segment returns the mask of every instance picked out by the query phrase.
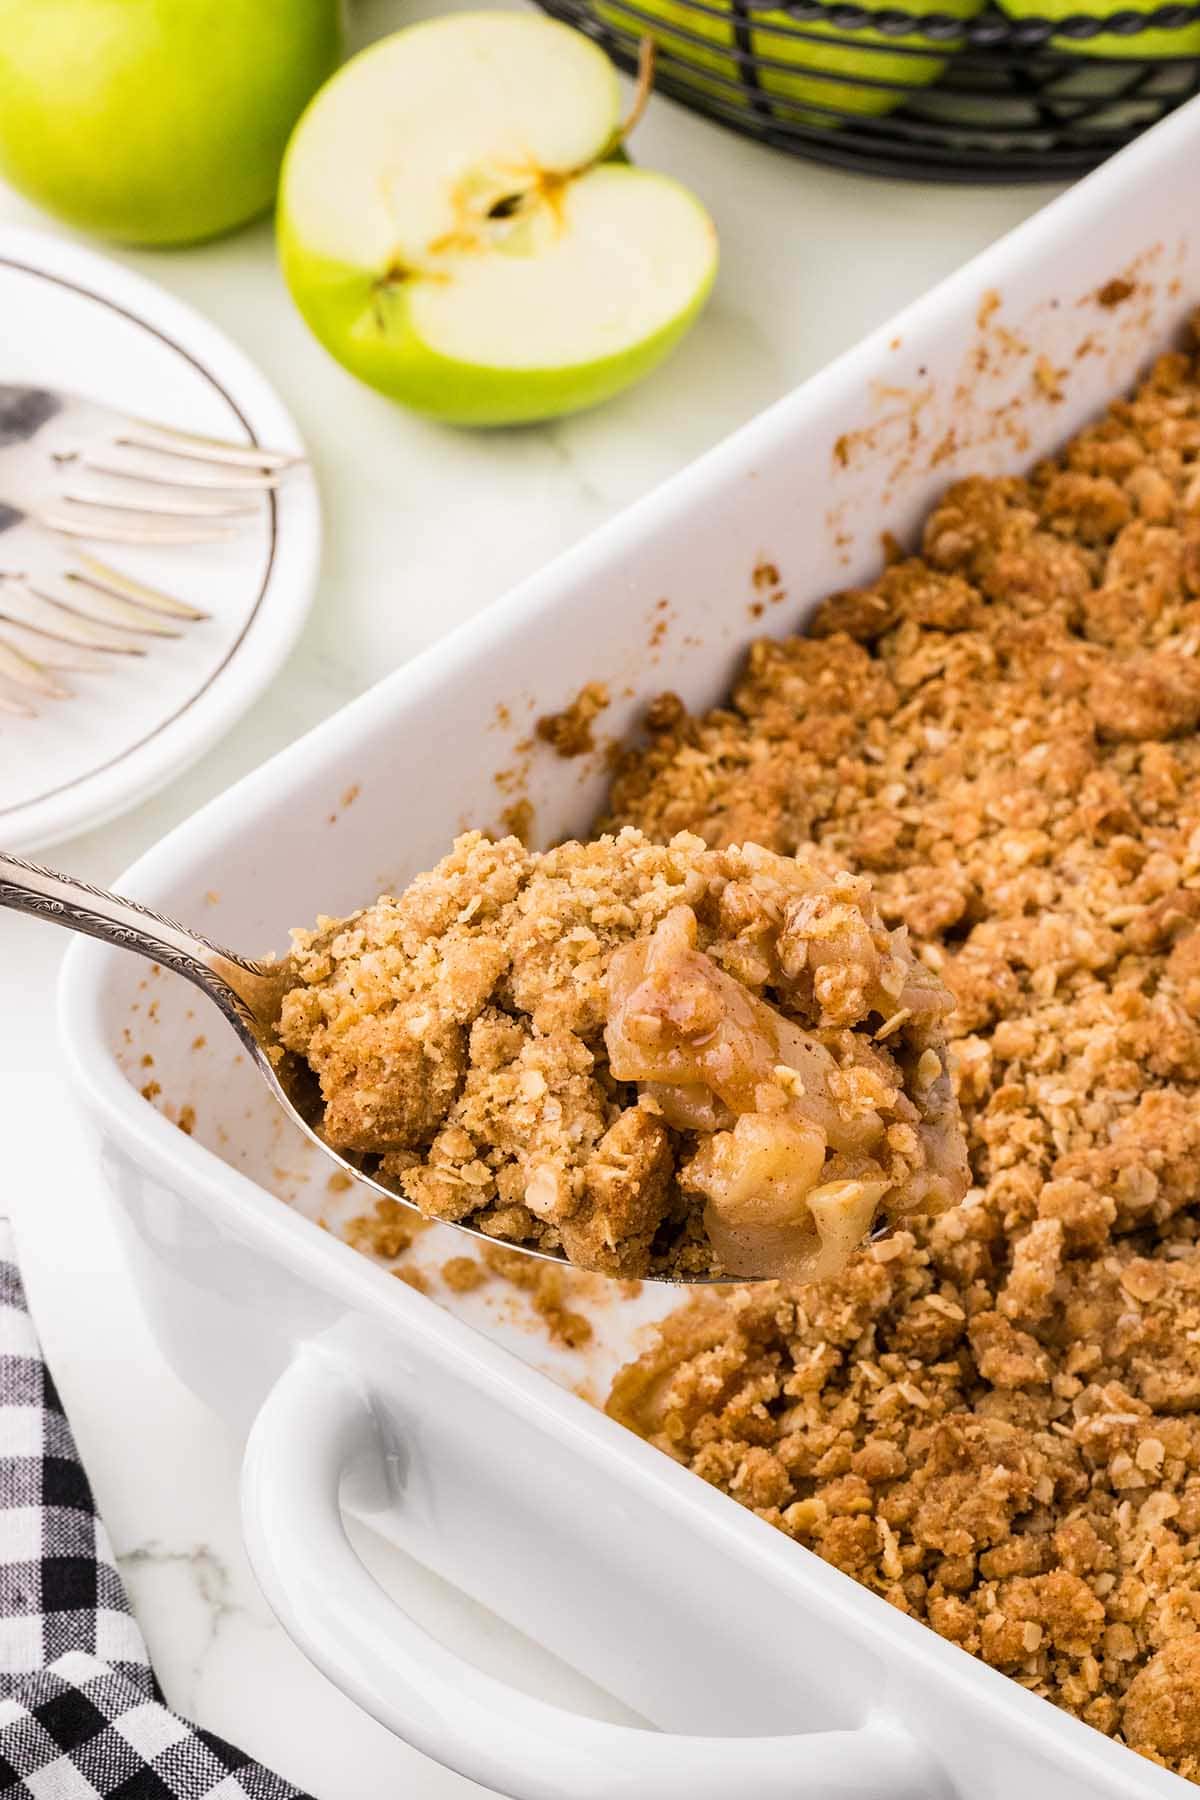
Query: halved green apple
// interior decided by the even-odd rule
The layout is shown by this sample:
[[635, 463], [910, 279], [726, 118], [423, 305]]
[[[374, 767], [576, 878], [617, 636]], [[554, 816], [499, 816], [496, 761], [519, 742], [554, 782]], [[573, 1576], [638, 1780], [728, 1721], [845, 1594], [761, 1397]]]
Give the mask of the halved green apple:
[[544, 419], [602, 401], [647, 373], [675, 345], [701, 310], [716, 272], [716, 235], [706, 211], [681, 184], [621, 160], [620, 93], [613, 66], [594, 43], [562, 24], [529, 14], [488, 12], [453, 15], [405, 29], [360, 53], [325, 86], [299, 122], [285, 158], [277, 220], [283, 270], [296, 304], [318, 338], [344, 366], [374, 387], [420, 411], [455, 424], [500, 425]]

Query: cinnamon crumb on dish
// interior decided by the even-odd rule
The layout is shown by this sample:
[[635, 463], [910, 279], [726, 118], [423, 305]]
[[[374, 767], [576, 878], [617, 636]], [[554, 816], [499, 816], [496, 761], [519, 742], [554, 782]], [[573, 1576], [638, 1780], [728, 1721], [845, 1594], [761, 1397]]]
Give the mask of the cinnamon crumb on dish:
[[1109, 280], [1098, 289], [1096, 299], [1101, 306], [1107, 309], [1116, 308], [1133, 295], [1136, 290], [1136, 283], [1125, 277], [1117, 277]]
[[582, 755], [594, 749], [593, 725], [595, 720], [610, 704], [609, 688], [603, 683], [594, 681], [586, 683], [568, 706], [559, 713], [541, 716], [536, 723], [536, 735], [553, 749], [558, 756], [568, 759]]
[[[632, 829], [586, 844], [569, 842], [542, 854], [468, 833], [436, 868], [349, 919], [294, 933], [293, 981], [280, 1018], [280, 1040], [317, 1072], [324, 1102], [322, 1135], [426, 1215], [549, 1252], [612, 1276], [766, 1274], [819, 1280], [842, 1266], [874, 1225], [956, 1205], [966, 1190], [965, 1152], [946, 1060], [944, 1021], [950, 998], [935, 974], [913, 958], [903, 931], [882, 924], [866, 880], [748, 845], [713, 850], [684, 833], [659, 846]], [[379, 1230], [404, 1230], [388, 1209]]]
[[427, 1275], [420, 1269], [410, 1266], [401, 1266], [392, 1271], [396, 1278], [402, 1281], [419, 1294], [425, 1295], [429, 1294], [429, 1281]]
[[580, 1349], [592, 1339], [593, 1328], [589, 1319], [570, 1305], [573, 1284], [570, 1272], [558, 1265], [529, 1258], [520, 1252], [496, 1244], [484, 1247], [483, 1258], [489, 1270], [526, 1294], [535, 1314], [545, 1327], [551, 1339], [569, 1349]]
[[533, 834], [535, 815], [534, 806], [528, 798], [521, 798], [513, 802], [502, 810], [500, 820], [506, 834], [514, 837], [524, 844], [528, 844]]
[[476, 1290], [487, 1280], [488, 1271], [478, 1260], [468, 1256], [457, 1256], [448, 1259], [441, 1265], [440, 1274], [445, 1285], [454, 1293], [467, 1293]]
[[751, 837], [783, 855], [805, 845], [871, 878], [884, 921], [903, 925], [957, 998], [950, 1029], [974, 1183], [965, 1205], [875, 1245], [826, 1287], [762, 1287], [691, 1302], [662, 1325], [657, 1343], [616, 1378], [609, 1410], [671, 1456], [906, 1612], [1054, 1703], [1180, 1774], [1200, 1781], [1200, 736], [1200, 372], [1193, 350], [1161, 356], [1142, 385], [1025, 478], [967, 479], [950, 488], [925, 524], [922, 551], [820, 608], [808, 636], [753, 645], [727, 706], [699, 718], [666, 707], [617, 773], [605, 828], [634, 824], [656, 838], [694, 830], [716, 848]]
[[357, 1216], [348, 1222], [343, 1234], [350, 1245], [365, 1252], [380, 1261], [392, 1262], [403, 1256], [411, 1247], [425, 1221], [398, 1200], [379, 1198], [371, 1213]]

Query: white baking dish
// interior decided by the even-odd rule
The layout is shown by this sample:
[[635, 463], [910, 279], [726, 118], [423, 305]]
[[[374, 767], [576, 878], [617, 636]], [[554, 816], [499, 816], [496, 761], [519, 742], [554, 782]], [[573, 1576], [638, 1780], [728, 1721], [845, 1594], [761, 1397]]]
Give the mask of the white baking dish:
[[[148, 1311], [176, 1368], [250, 1438], [245, 1489], [247, 1540], [264, 1585], [288, 1627], [323, 1669], [393, 1729], [466, 1774], [524, 1800], [773, 1800], [803, 1792], [827, 1800], [1184, 1795], [1188, 1788], [907, 1619], [617, 1427], [537, 1368], [538, 1347], [476, 1307], [470, 1325], [400, 1284], [304, 1216], [321, 1209], [324, 1173], [287, 1133], [217, 1022], [181, 983], [87, 944], [68, 957], [61, 1002], [67, 1053], [94, 1119]], [[125, 877], [123, 888], [244, 949], [282, 945], [288, 924], [352, 907], [436, 858], [460, 822], [491, 823], [505, 802], [494, 776], [521, 763], [531, 712], [561, 705], [589, 678], [610, 683], [609, 731], [623, 732], [650, 694], [671, 685], [693, 705], [721, 694], [740, 646], [758, 629], [794, 629], [812, 600], [877, 568], [881, 529], [908, 533], [955, 474], [1018, 469], [1062, 440], [1174, 336], [1200, 288], [1200, 228], [1188, 216], [1200, 154], [1200, 102], [1187, 108], [684, 474], [190, 820]], [[662, 1727], [661, 1735], [582, 1720], [518, 1695], [434, 1645], [376, 1588], [348, 1547], [341, 1525], [341, 1501]], [[527, 771], [541, 836], [587, 828], [604, 772], [544, 754]], [[196, 1109], [189, 1137], [140, 1096], [148, 1056], [169, 1105]], [[1121, 306], [1104, 307], [1096, 292], [1122, 275], [1138, 284]], [[626, 1312], [607, 1310], [610, 1338], [629, 1340]], [[788, 596], [755, 625], [765, 588]]]

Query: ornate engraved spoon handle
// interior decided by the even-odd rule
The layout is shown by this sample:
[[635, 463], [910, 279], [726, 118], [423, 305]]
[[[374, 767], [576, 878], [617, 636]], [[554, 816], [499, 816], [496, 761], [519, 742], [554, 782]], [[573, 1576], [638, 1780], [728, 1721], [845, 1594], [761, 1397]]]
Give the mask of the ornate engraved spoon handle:
[[257, 1048], [272, 1039], [282, 986], [282, 965], [257, 964], [215, 945], [200, 935], [153, 910], [88, 883], [0, 851], [0, 906], [41, 918], [143, 956], [178, 973], [194, 983], [222, 1010], [244, 1039], [250, 1037]]

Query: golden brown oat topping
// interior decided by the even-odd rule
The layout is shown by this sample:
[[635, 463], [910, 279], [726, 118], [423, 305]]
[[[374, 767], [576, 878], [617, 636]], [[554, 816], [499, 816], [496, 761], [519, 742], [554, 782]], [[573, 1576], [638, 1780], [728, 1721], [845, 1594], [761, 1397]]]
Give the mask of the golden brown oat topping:
[[659, 847], [632, 829], [589, 844], [568, 843], [544, 854], [470, 833], [399, 898], [384, 897], [355, 917], [295, 934], [294, 986], [285, 999], [279, 1035], [318, 1072], [325, 1104], [323, 1131], [335, 1148], [376, 1159], [379, 1177], [431, 1217], [470, 1224], [495, 1238], [532, 1245], [609, 1274], [780, 1274], [807, 1280], [841, 1268], [879, 1214], [890, 1221], [955, 1205], [967, 1187], [965, 1152], [944, 1049], [948, 992], [879, 918], [866, 881], [748, 845], [714, 851], [683, 834]]
[[975, 1184], [964, 1206], [873, 1247], [828, 1287], [762, 1288], [694, 1302], [664, 1324], [659, 1344], [618, 1376], [609, 1408], [675, 1458], [912, 1615], [1045, 1697], [1184, 1775], [1200, 1780], [1200, 719], [1200, 369], [1185, 353], [1162, 356], [1142, 386], [1024, 480], [964, 480], [950, 489], [925, 526], [922, 553], [823, 605], [808, 637], [753, 645], [728, 707], [695, 719], [670, 700], [650, 709], [648, 746], [624, 758], [605, 825], [636, 824], [654, 837], [694, 829], [715, 846], [751, 837], [786, 855], [800, 845], [871, 877], [885, 921], [907, 924], [920, 954], [956, 993], [956, 1064]]

